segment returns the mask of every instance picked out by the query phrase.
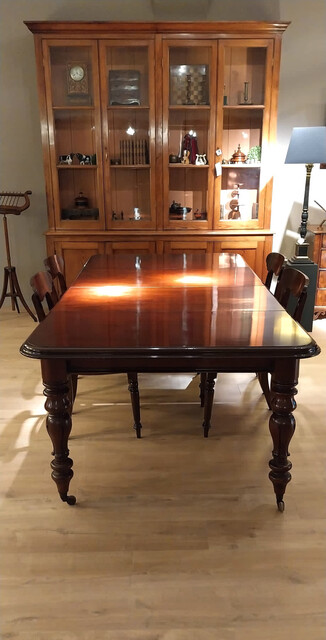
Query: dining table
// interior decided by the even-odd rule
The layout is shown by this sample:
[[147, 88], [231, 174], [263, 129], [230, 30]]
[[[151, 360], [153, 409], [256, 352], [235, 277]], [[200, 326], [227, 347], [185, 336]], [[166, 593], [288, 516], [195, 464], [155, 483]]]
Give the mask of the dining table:
[[[40, 360], [44, 388], [47, 430], [53, 445], [51, 469], [61, 500], [71, 505], [77, 501], [69, 492], [73, 462], [69, 452], [68, 442], [72, 426], [72, 405], [71, 380], [80, 375], [128, 373], [136, 426], [140, 432], [138, 373], [206, 373], [204, 418], [204, 430], [207, 437], [211, 422], [212, 402], [216, 372], [269, 372], [271, 376], [272, 409], [268, 418], [272, 444], [269, 476], [274, 488], [278, 509], [283, 512], [285, 488], [291, 479], [288, 447], [295, 430], [294, 412], [300, 360], [317, 355], [321, 351], [313, 338], [290, 316], [240, 255], [232, 253], [139, 255], [118, 253], [111, 255], [95, 255], [90, 258], [72, 284], [42, 322], [34, 330], [20, 348], [21, 355]], [[203, 438], [200, 428], [197, 437]]]

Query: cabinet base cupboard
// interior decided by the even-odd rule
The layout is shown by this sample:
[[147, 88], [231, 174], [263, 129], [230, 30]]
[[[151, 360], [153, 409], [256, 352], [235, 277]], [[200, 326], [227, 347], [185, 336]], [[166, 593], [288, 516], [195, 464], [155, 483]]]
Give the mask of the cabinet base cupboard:
[[272, 247], [270, 224], [273, 170], [273, 147], [275, 140], [281, 40], [288, 23], [246, 22], [183, 23], [65, 22], [25, 22], [34, 35], [38, 76], [40, 114], [49, 224], [46, 235], [48, 252], [63, 255], [68, 283], [73, 280], [89, 256], [95, 253], [131, 252], [136, 254], [174, 252], [239, 252], [262, 279], [265, 275], [265, 259]]

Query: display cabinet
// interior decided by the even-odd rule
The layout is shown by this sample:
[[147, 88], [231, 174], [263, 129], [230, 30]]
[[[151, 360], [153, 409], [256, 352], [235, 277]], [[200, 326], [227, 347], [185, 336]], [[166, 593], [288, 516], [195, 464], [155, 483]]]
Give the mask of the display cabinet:
[[281, 38], [287, 24], [243, 22], [197, 23], [134, 23], [26, 22], [35, 40], [43, 150], [49, 225], [46, 235], [48, 253], [59, 252], [65, 259], [66, 277], [69, 284], [91, 253], [126, 251], [139, 253], [236, 251], [242, 254], [259, 276], [264, 277], [265, 259], [272, 246], [270, 223], [273, 169], [273, 145], [275, 137]]

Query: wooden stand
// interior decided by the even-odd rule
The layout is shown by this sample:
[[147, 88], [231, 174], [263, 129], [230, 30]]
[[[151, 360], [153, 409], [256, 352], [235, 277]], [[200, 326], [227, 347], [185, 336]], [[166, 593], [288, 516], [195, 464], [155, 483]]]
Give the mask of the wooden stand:
[[0, 192], [0, 212], [3, 216], [4, 231], [7, 259], [7, 265], [4, 269], [4, 277], [3, 288], [0, 300], [0, 309], [6, 297], [11, 297], [11, 308], [19, 313], [18, 298], [23, 306], [36, 323], [37, 319], [28, 306], [24, 298], [20, 288], [15, 268], [11, 263], [9, 239], [7, 220], [7, 214], [19, 215], [24, 210], [30, 206], [29, 196], [32, 191], [27, 191], [24, 193], [18, 193]]

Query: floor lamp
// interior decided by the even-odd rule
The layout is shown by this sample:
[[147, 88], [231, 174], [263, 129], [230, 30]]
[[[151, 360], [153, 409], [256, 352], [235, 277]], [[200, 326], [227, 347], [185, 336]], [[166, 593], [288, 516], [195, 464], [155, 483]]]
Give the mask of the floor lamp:
[[318, 127], [297, 127], [293, 129], [287, 153], [285, 160], [285, 164], [305, 164], [306, 168], [306, 177], [303, 206], [301, 217], [300, 232], [300, 237], [296, 244], [296, 256], [308, 257], [308, 243], [305, 241], [307, 232], [308, 212], [309, 198], [310, 180], [311, 174], [314, 164], [326, 163], [326, 126]]
[[309, 197], [310, 182], [311, 174], [314, 164], [326, 163], [326, 126], [320, 126], [318, 127], [295, 127], [293, 129], [285, 161], [286, 164], [305, 164], [306, 168], [306, 175], [303, 205], [299, 232], [300, 236], [296, 243], [295, 255], [289, 260], [287, 264], [302, 271], [309, 277], [310, 283], [308, 289], [307, 299], [302, 317], [301, 323], [307, 331], [311, 331], [314, 309], [317, 280], [318, 267], [308, 256], [309, 243], [306, 241], [308, 217]]

